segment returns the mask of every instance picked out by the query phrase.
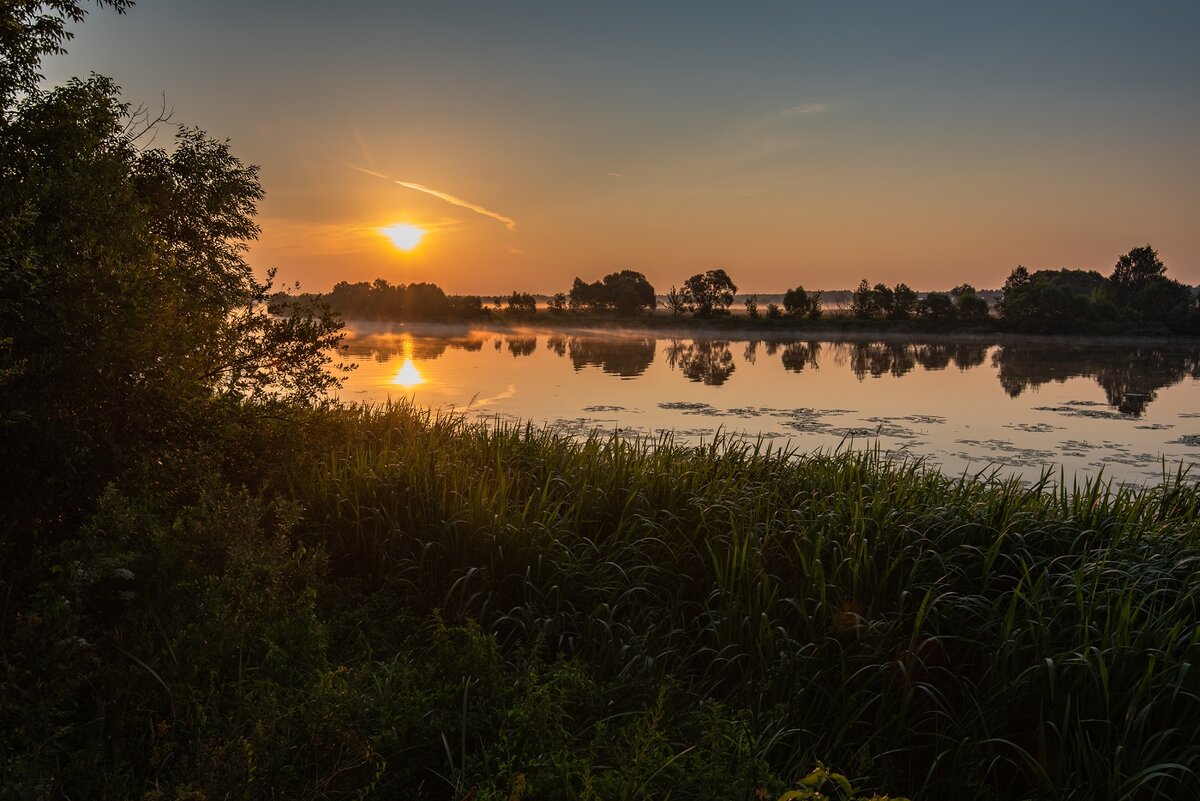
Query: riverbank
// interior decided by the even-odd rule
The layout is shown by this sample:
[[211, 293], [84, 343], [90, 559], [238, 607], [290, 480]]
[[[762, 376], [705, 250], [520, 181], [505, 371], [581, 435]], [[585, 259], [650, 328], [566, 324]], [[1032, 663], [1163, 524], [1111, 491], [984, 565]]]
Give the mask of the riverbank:
[[969, 342], [1002, 344], [1008, 342], [1058, 342], [1077, 343], [1091, 341], [1112, 344], [1200, 344], [1200, 337], [1158, 333], [1133, 334], [1121, 333], [1037, 334], [1007, 330], [995, 323], [964, 327], [944, 326], [913, 320], [897, 321], [863, 320], [842, 316], [810, 320], [751, 318], [744, 315], [710, 318], [694, 318], [661, 313], [625, 318], [608, 315], [565, 314], [559, 315], [509, 316], [502, 313], [460, 321], [414, 321], [349, 318], [345, 321], [351, 330], [392, 331], [399, 329], [459, 331], [477, 329], [501, 332], [552, 331], [571, 334], [608, 333], [685, 338], [699, 337], [742, 340], [793, 340], [866, 341]]
[[1199, 788], [1200, 629], [1195, 625], [1200, 589], [1200, 489], [1182, 477], [1146, 489], [1111, 489], [1094, 483], [1056, 491], [976, 478], [955, 479], [874, 453], [795, 454], [720, 439], [701, 449], [593, 436], [583, 441], [524, 425], [478, 424], [401, 405], [375, 409], [334, 407], [272, 417], [249, 410], [223, 439], [110, 490], [76, 542], [41, 556], [42, 577], [6, 622], [5, 785], [21, 792], [42, 786], [119, 797], [205, 798], [258, 796], [460, 798], [779, 797], [821, 761], [849, 772], [859, 787], [918, 797], [1065, 798], [1184, 797]]

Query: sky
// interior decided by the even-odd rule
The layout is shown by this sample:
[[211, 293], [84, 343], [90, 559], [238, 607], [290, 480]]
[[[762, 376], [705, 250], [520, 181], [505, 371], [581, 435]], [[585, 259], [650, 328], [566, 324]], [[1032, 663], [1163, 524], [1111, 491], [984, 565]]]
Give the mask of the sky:
[[[723, 266], [743, 292], [852, 288], [861, 279], [935, 291], [963, 283], [997, 289], [1014, 267], [1095, 269], [1108, 275], [1119, 255], [1145, 243], [1156, 247], [1172, 278], [1200, 282], [1200, 2], [788, 2], [464, 1], [143, 0], [126, 15], [93, 10], [64, 55], [44, 64], [48, 84], [94, 71], [114, 78], [130, 104], [171, 108], [173, 120], [230, 140], [235, 155], [262, 168], [261, 236], [247, 256], [258, 272], [275, 267], [282, 282], [321, 292], [342, 280], [433, 281], [451, 293], [555, 292], [624, 268], [641, 271], [661, 293], [701, 271]], [[415, 225], [427, 232], [413, 250], [399, 251], [379, 229], [397, 224]]]

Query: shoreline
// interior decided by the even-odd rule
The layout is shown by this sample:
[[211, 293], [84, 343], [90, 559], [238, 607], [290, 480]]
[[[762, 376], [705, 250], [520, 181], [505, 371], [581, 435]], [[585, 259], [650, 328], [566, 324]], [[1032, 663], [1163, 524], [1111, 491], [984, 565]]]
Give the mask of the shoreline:
[[1118, 345], [1200, 345], [1200, 337], [1164, 334], [1038, 334], [979, 329], [939, 330], [881, 327], [874, 325], [859, 327], [853, 320], [839, 320], [834, 324], [800, 325], [733, 318], [701, 320], [680, 320], [672, 318], [647, 318], [635, 319], [586, 317], [572, 318], [547, 316], [538, 318], [484, 319], [453, 321], [416, 321], [344, 318], [346, 330], [379, 334], [405, 330], [439, 332], [480, 330], [495, 332], [535, 332], [598, 335], [746, 340], [872, 341], [948, 342]]

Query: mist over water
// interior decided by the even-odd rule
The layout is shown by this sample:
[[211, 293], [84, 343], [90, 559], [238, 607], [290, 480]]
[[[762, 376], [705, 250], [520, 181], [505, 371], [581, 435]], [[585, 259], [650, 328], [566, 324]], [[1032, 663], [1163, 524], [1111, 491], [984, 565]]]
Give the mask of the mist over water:
[[486, 419], [527, 422], [576, 434], [597, 430], [632, 437], [655, 437], [670, 431], [677, 440], [702, 444], [721, 434], [767, 440], [774, 446], [803, 450], [870, 447], [924, 459], [950, 474], [994, 469], [1034, 481], [1049, 467], [1068, 481], [1101, 475], [1122, 482], [1145, 483], [1200, 457], [1200, 347], [1155, 343], [1104, 343], [1067, 340], [839, 339], [763, 337], [753, 334], [716, 338], [680, 333], [578, 330], [503, 330], [437, 325], [351, 325], [345, 361], [356, 364], [340, 394], [344, 401], [374, 403], [406, 397], [420, 405]]

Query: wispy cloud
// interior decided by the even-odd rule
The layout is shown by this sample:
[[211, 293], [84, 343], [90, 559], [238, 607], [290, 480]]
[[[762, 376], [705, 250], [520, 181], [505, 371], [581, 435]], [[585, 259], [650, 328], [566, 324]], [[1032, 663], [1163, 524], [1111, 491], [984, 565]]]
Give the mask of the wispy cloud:
[[779, 118], [787, 118], [824, 113], [828, 110], [828, 105], [821, 103], [810, 103], [784, 109], [774, 115]]
[[408, 189], [424, 193], [439, 199], [447, 203], [464, 208], [502, 223], [509, 230], [513, 232], [516, 228], [516, 221], [509, 217], [454, 195], [417, 183], [393, 179], [381, 173], [363, 168], [346, 162], [345, 166], [358, 171], [393, 183]]

